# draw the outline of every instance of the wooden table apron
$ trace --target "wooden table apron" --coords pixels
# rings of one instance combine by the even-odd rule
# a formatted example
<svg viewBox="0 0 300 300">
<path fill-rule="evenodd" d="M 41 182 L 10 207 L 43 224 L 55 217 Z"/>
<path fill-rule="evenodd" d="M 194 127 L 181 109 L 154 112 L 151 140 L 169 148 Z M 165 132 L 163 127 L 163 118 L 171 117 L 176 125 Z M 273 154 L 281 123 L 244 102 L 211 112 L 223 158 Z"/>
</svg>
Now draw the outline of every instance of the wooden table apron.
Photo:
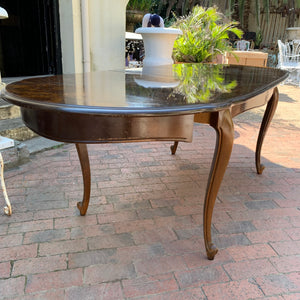
<svg viewBox="0 0 300 300">
<path fill-rule="evenodd" d="M 214 205 L 219 189 L 230 158 L 234 139 L 234 128 L 232 118 L 241 113 L 253 108 L 267 104 L 258 137 L 255 156 L 257 173 L 261 174 L 264 168 L 260 162 L 261 150 L 264 137 L 274 114 L 278 101 L 278 89 L 274 87 L 253 98 L 234 104 L 229 108 L 208 112 L 203 112 L 185 115 L 158 116 L 110 115 L 90 115 L 73 112 L 65 112 L 61 110 L 51 114 L 51 108 L 47 107 L 38 109 L 34 108 L 21 107 L 23 121 L 28 127 L 40 135 L 54 140 L 75 143 L 81 165 L 84 187 L 83 200 L 77 204 L 81 215 L 85 215 L 89 204 L 91 185 L 91 176 L 87 145 L 89 143 L 144 141 L 176 141 L 170 149 L 174 155 L 179 141 L 190 141 L 191 137 L 184 131 L 189 127 L 190 121 L 209 125 L 216 130 L 216 144 L 205 196 L 203 219 L 204 240 L 208 259 L 213 259 L 218 250 L 212 242 L 211 231 L 211 224 Z M 166 132 L 161 128 L 167 128 Z"/>
</svg>

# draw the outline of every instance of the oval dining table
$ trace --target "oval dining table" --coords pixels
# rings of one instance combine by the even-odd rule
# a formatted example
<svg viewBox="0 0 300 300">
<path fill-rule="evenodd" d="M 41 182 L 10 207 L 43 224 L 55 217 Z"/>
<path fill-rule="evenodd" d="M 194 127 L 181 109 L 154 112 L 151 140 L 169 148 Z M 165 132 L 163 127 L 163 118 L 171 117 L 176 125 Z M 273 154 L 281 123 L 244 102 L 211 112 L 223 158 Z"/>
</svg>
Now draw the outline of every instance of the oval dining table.
<svg viewBox="0 0 300 300">
<path fill-rule="evenodd" d="M 175 154 L 178 142 L 192 142 L 194 122 L 207 124 L 214 128 L 216 133 L 216 145 L 206 190 L 203 215 L 203 226 L 205 246 L 208 259 L 213 259 L 218 251 L 211 239 L 211 222 L 215 200 L 230 158 L 234 140 L 234 131 L 233 118 L 247 110 L 266 105 L 265 111 L 258 136 L 255 157 L 257 174 L 261 174 L 264 168 L 260 161 L 262 143 L 276 109 L 279 96 L 277 85 L 288 77 L 288 73 L 279 69 L 239 66 L 204 64 L 175 64 L 166 66 L 152 67 L 132 71 L 118 70 L 30 78 L 9 84 L 2 92 L 3 99 L 21 108 L 21 114 L 25 125 L 38 134 L 49 139 L 75 144 L 80 161 L 84 185 L 83 200 L 77 205 L 81 215 L 85 215 L 89 204 L 91 185 L 91 176 L 87 145 L 95 143 L 165 141 L 172 141 L 171 152 Z"/>
</svg>

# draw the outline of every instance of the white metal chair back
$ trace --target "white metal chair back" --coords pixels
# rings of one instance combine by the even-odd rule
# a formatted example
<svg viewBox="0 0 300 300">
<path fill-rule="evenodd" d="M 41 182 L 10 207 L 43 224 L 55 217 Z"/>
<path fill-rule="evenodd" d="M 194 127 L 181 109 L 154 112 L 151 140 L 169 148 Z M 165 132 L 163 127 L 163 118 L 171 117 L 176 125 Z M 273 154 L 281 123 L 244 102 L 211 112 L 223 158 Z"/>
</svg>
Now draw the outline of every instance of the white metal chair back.
<svg viewBox="0 0 300 300">
<path fill-rule="evenodd" d="M 240 51 L 248 51 L 250 48 L 250 42 L 245 40 L 238 40 L 240 41 L 236 41 L 234 44 L 235 47 L 236 45 L 236 49 Z"/>
<path fill-rule="evenodd" d="M 289 68 L 295 68 L 300 69 L 300 43 L 297 41 L 293 41 L 284 43 L 280 40 L 278 40 L 278 46 L 279 50 L 278 57 L 278 68 L 286 69 Z"/>
<path fill-rule="evenodd" d="M 278 41 L 278 46 L 279 50 L 278 57 L 278 63 L 277 67 L 281 69 L 289 70 L 290 71 L 290 75 L 287 81 L 294 83 L 300 86 L 300 43 L 298 40 L 284 43 L 279 40 Z"/>
</svg>

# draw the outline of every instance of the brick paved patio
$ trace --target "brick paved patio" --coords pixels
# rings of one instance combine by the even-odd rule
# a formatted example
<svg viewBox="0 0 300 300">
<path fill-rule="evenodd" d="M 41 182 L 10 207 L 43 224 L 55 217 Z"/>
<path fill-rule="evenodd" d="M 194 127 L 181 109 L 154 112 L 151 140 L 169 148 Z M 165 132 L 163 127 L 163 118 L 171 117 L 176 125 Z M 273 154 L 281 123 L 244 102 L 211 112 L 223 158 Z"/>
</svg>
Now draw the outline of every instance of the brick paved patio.
<svg viewBox="0 0 300 300">
<path fill-rule="evenodd" d="M 235 143 L 231 159 L 216 202 L 213 219 L 213 238 L 220 251 L 213 262 L 205 258 L 202 229 L 202 206 L 215 140 L 214 130 L 204 125 L 195 125 L 194 139 L 192 144 L 180 144 L 176 156 L 170 156 L 169 143 L 145 143 L 90 145 L 89 149 L 92 168 L 92 195 L 89 209 L 86 217 L 79 217 L 75 203 L 82 198 L 82 181 L 80 168 L 75 147 L 70 145 L 41 153 L 33 157 L 29 163 L 5 173 L 8 191 L 13 207 L 13 216 L 0 215 L 0 299 L 149 299 L 153 300 L 164 299 L 262 299 L 283 300 L 300 299 L 300 134 L 300 88 L 288 86 L 280 86 L 281 99 L 277 113 L 265 141 L 262 152 L 262 162 L 267 166 L 262 176 L 255 173 L 254 154 L 261 109 L 249 112 L 235 120 Z M 1 208 L 5 202 L 1 196 Z"/>
</svg>

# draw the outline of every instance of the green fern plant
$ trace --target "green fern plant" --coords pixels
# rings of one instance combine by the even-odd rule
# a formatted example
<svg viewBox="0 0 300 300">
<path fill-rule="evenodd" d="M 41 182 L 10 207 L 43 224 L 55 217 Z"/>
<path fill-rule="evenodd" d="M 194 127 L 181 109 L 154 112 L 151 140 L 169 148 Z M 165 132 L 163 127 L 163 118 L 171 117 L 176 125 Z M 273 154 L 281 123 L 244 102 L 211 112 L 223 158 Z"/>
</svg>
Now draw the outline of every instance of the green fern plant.
<svg viewBox="0 0 300 300">
<path fill-rule="evenodd" d="M 200 6 L 195 6 L 192 11 L 188 16 L 178 18 L 173 26 L 182 29 L 183 35 L 179 36 L 174 44 L 173 58 L 178 62 L 211 62 L 219 54 L 223 54 L 226 52 L 231 52 L 232 48 L 228 40 L 230 31 L 240 38 L 243 34 L 242 30 L 237 28 L 238 22 L 229 22 L 227 23 L 223 21 L 223 15 L 217 12 L 217 8 L 213 7 L 206 9 Z"/>
</svg>

